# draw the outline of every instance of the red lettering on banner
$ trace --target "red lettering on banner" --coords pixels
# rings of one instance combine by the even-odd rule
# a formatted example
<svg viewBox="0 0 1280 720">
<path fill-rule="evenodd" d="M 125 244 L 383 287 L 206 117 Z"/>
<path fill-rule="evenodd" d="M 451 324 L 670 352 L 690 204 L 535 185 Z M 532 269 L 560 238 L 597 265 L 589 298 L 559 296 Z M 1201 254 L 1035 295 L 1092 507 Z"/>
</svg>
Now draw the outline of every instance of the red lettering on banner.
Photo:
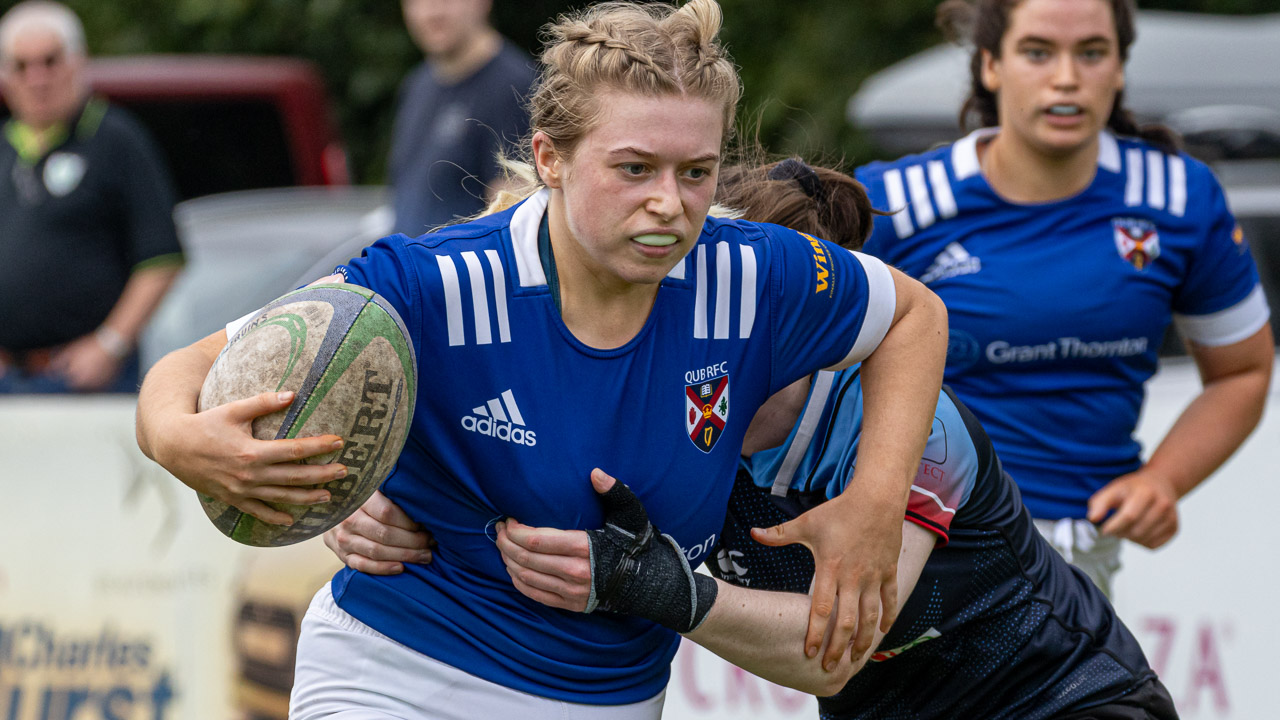
<svg viewBox="0 0 1280 720">
<path fill-rule="evenodd" d="M 679 662 L 679 672 L 686 697 L 691 707 L 700 711 L 711 710 L 713 703 L 708 696 L 699 691 L 697 684 L 696 661 L 697 651 L 701 648 L 691 641 L 681 638 L 681 650 L 677 655 Z"/>
<path fill-rule="evenodd" d="M 745 702 L 747 709 L 753 712 L 758 712 L 763 704 L 763 700 L 759 688 L 759 678 L 736 666 L 729 665 L 727 669 L 726 682 L 726 708 L 735 709 Z"/>
<path fill-rule="evenodd" d="M 1209 689 L 1216 711 L 1220 717 L 1229 712 L 1230 706 L 1224 681 L 1222 665 L 1211 625 L 1205 623 L 1198 628 L 1196 650 L 1193 654 L 1193 664 L 1187 694 L 1181 705 L 1194 712 L 1198 709 L 1199 701 L 1202 689 Z"/>
<path fill-rule="evenodd" d="M 1171 618 L 1160 616 L 1150 616 L 1143 619 L 1143 625 L 1144 629 L 1156 635 L 1156 641 L 1153 649 L 1148 652 L 1148 658 L 1152 668 L 1158 676 L 1164 676 L 1166 670 L 1176 634 L 1176 622 Z"/>
<path fill-rule="evenodd" d="M 785 713 L 794 713 L 804 708 L 810 696 L 803 692 L 771 683 L 767 683 L 776 706 Z"/>
<path fill-rule="evenodd" d="M 1176 706 L 1188 716 L 1193 716 L 1198 712 L 1202 697 L 1207 692 L 1213 707 L 1213 717 L 1227 717 L 1231 707 L 1220 650 L 1222 643 L 1230 640 L 1230 626 L 1225 622 L 1219 630 L 1209 621 L 1201 621 L 1195 629 L 1193 647 L 1185 648 L 1185 644 L 1174 646 L 1178 635 L 1178 619 L 1170 616 L 1148 616 L 1141 619 L 1141 626 L 1147 635 L 1143 646 L 1153 670 L 1164 679 L 1167 686 L 1182 696 Z M 1187 665 L 1179 660 L 1176 667 L 1170 667 L 1171 658 L 1184 656 L 1184 650 L 1175 651 L 1175 647 L 1186 649 Z M 1183 677 L 1185 682 L 1177 683 Z"/>
<path fill-rule="evenodd" d="M 672 693 L 680 692 L 692 713 L 684 712 L 688 717 L 726 716 L 749 718 L 812 717 L 812 696 L 806 693 L 779 686 L 721 660 L 708 651 L 685 638 L 673 664 L 672 684 L 682 686 L 681 691 L 669 690 L 667 711 L 672 711 L 676 698 Z M 715 686 L 715 674 L 724 673 L 723 696 L 706 692 L 699 686 L 697 668 L 700 661 L 713 663 L 702 668 L 711 672 L 703 677 L 712 690 Z"/>
</svg>

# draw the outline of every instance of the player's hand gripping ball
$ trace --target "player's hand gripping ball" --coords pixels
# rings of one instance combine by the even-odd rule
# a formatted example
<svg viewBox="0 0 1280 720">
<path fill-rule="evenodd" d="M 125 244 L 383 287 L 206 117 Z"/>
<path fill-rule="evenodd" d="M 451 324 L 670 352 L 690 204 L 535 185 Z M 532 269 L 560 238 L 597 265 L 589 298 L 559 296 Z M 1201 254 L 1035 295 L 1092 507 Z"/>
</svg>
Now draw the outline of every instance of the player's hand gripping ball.
<svg viewBox="0 0 1280 720">
<path fill-rule="evenodd" d="M 342 283 L 307 286 L 273 301 L 230 339 L 210 370 L 199 397 L 199 411 L 266 392 L 293 391 L 296 397 L 289 408 L 254 419 L 253 436 L 265 440 L 334 434 L 344 438 L 342 449 L 301 461 L 310 464 L 342 463 L 349 469 L 346 477 L 317 486 L 330 491 L 331 501 L 311 506 L 268 503 L 294 517 L 293 526 L 270 525 L 206 495 L 199 496 L 206 512 L 220 532 L 246 545 L 277 546 L 292 544 L 321 534 L 353 513 L 376 490 L 394 467 L 410 427 L 417 384 L 415 353 L 404 323 L 389 303 L 368 289 Z"/>
</svg>

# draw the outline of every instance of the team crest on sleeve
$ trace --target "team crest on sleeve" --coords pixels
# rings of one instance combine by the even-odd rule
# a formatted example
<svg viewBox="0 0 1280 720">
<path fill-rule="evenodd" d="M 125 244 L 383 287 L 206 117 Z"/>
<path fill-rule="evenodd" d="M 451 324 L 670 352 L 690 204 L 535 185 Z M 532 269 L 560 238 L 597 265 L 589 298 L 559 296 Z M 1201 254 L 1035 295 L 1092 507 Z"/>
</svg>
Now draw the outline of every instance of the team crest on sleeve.
<svg viewBox="0 0 1280 720">
<path fill-rule="evenodd" d="M 1113 218 L 1114 238 L 1119 255 L 1138 270 L 1145 270 L 1160 254 L 1159 238 L 1155 224 L 1147 220 L 1135 218 Z"/>
<path fill-rule="evenodd" d="M 702 375 L 700 372 L 686 374 L 685 394 L 686 398 L 686 430 L 693 444 L 704 453 L 709 453 L 723 433 L 729 416 L 729 376 L 727 372 L 717 376 L 700 379 L 696 382 L 688 382 L 691 376 Z"/>
</svg>

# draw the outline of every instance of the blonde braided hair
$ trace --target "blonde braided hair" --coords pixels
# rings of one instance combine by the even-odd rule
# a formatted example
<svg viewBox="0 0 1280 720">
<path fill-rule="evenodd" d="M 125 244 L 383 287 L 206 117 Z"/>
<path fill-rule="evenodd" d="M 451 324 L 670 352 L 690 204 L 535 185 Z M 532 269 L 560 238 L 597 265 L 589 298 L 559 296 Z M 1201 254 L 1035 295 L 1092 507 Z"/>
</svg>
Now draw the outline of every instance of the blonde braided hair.
<svg viewBox="0 0 1280 720">
<path fill-rule="evenodd" d="M 540 57 L 542 68 L 530 100 L 531 130 L 548 135 L 561 157 L 570 158 L 581 138 L 595 126 L 603 110 L 599 95 L 611 90 L 654 96 L 670 95 L 702 98 L 721 106 L 725 141 L 731 137 L 737 103 L 742 92 L 738 72 L 717 38 L 724 17 L 716 0 L 692 0 L 680 7 L 657 3 L 604 2 L 561 17 L 543 29 L 544 49 Z M 539 185 L 530 163 L 501 158 L 512 192 L 501 192 L 485 213 L 497 212 L 530 195 Z"/>
</svg>

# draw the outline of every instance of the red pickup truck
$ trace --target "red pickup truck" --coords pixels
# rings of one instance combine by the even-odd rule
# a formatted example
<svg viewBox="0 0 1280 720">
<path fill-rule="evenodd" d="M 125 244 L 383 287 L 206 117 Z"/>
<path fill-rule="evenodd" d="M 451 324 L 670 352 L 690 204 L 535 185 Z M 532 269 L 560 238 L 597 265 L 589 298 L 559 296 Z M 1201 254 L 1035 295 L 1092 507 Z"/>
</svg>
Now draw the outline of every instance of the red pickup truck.
<svg viewBox="0 0 1280 720">
<path fill-rule="evenodd" d="M 193 54 L 92 57 L 86 72 L 94 92 L 131 111 L 150 130 L 167 158 L 182 199 L 230 191 L 284 186 L 349 185 L 346 157 L 323 80 L 309 61 L 283 57 L 205 55 Z"/>
</svg>

